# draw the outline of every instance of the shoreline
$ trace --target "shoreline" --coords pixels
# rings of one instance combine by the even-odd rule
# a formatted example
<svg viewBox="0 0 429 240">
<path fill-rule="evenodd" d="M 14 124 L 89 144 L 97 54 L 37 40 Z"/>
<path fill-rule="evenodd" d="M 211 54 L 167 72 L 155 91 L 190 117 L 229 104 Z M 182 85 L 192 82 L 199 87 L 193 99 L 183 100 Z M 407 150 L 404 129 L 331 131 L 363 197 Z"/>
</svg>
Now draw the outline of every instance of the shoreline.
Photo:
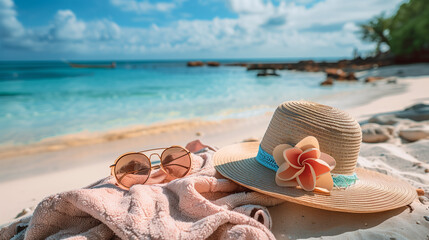
<svg viewBox="0 0 429 240">
<path fill-rule="evenodd" d="M 227 109 L 217 117 L 202 116 L 198 118 L 186 119 L 170 119 L 148 124 L 136 124 L 125 126 L 112 128 L 105 130 L 84 130 L 79 132 L 47 137 L 35 142 L 16 144 L 9 144 L 5 143 L 0 146 L 0 162 L 6 159 L 20 156 L 46 152 L 56 151 L 83 145 L 90 145 L 122 139 L 155 134 L 162 132 L 180 129 L 203 127 L 207 125 L 212 125 L 244 118 L 253 117 L 266 114 L 266 112 L 272 112 L 278 104 L 285 100 L 299 100 L 287 97 L 272 106 L 266 105 L 257 105 L 241 109 Z M 406 84 L 384 84 L 384 86 L 379 86 L 383 81 L 367 84 L 363 83 L 362 79 L 371 76 L 381 76 L 385 77 L 394 76 L 399 70 L 404 76 L 429 75 L 429 64 L 415 64 L 413 65 L 400 65 L 377 68 L 356 72 L 356 76 L 360 79 L 359 81 L 345 82 L 340 81 L 335 84 L 339 86 L 335 91 L 325 91 L 331 87 L 318 87 L 317 97 L 310 96 L 304 100 L 314 101 L 333 106 L 342 109 L 352 108 L 359 105 L 365 104 L 382 96 L 399 93 L 405 91 Z M 364 94 L 364 99 L 360 96 Z"/>
<path fill-rule="evenodd" d="M 167 147 L 172 144 L 184 146 L 188 142 L 198 138 L 205 144 L 220 147 L 239 142 L 249 138 L 261 139 L 271 118 L 270 112 L 263 115 L 240 119 L 234 119 L 218 121 L 196 123 L 189 125 L 177 122 L 172 123 L 174 127 L 167 131 L 161 127 L 152 131 L 146 130 L 148 134 L 126 138 L 120 138 L 113 141 L 99 142 L 87 145 L 78 145 L 53 151 L 36 153 L 11 157 L 0 160 L 0 188 L 9 194 L 0 199 L 0 204 L 8 207 L 0 209 L 0 225 L 11 221 L 23 209 L 27 208 L 31 211 L 44 197 L 55 193 L 83 187 L 110 175 L 109 165 L 122 153 L 155 147 Z M 429 76 L 418 77 L 398 78 L 398 86 L 406 86 L 398 91 L 389 92 L 383 91 L 374 98 L 343 109 L 350 113 L 358 122 L 374 114 L 400 110 L 418 102 L 429 101 L 429 97 L 426 90 L 429 86 Z M 386 84 L 380 81 L 374 89 L 374 93 L 379 89 L 383 90 Z M 134 131 L 130 131 L 130 136 Z"/>
<path fill-rule="evenodd" d="M 84 145 L 91 145 L 131 138 L 146 136 L 148 136 L 165 132 L 190 129 L 213 125 L 234 120 L 235 119 L 226 119 L 218 121 L 204 120 L 196 118 L 197 119 L 181 119 L 159 122 L 152 124 L 144 125 L 146 124 L 129 126 L 105 131 L 84 131 L 76 133 L 46 138 L 38 142 L 24 145 L 8 146 L 0 146 L 0 162 L 4 159 L 20 156 L 47 152 L 58 151 Z"/>
<path fill-rule="evenodd" d="M 178 119 L 167 120 L 148 124 L 141 124 L 125 126 L 103 131 L 94 131 L 86 130 L 79 132 L 44 138 L 40 141 L 26 144 L 14 145 L 0 145 L 0 167 L 3 160 L 27 155 L 59 151 L 74 147 L 104 143 L 124 139 L 148 136 L 165 132 L 199 128 L 204 128 L 209 126 L 226 124 L 248 118 L 258 118 L 268 114 L 272 114 L 276 106 L 265 106 L 255 106 L 236 112 L 244 116 L 230 116 L 226 115 L 226 118 L 208 118 Z M 351 85 L 351 89 L 342 90 L 334 93 L 313 98 L 303 99 L 313 101 L 343 109 L 346 109 L 365 104 L 383 96 L 395 94 L 406 91 L 406 84 L 387 85 L 383 87 L 375 86 L 364 85 L 354 89 L 353 85 L 358 84 L 363 85 L 362 81 L 352 83 L 338 83 L 338 85 L 342 84 Z M 361 99 L 359 98 L 360 94 L 365 94 L 367 98 Z M 196 137 L 199 137 L 196 131 Z"/>
</svg>

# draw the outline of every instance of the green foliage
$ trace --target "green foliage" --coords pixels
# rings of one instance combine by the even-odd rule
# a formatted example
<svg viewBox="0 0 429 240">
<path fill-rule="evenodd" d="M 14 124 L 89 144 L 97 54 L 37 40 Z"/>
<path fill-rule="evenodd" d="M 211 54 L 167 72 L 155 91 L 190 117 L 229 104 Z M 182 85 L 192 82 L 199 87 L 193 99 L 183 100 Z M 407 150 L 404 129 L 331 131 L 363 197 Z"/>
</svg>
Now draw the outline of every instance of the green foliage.
<svg viewBox="0 0 429 240">
<path fill-rule="evenodd" d="M 379 16 L 377 16 L 366 24 L 361 24 L 360 27 L 361 28 L 360 33 L 361 37 L 364 41 L 373 42 L 377 43 L 376 52 L 377 53 L 379 53 L 381 44 L 385 43 L 386 44 L 390 47 L 390 45 L 389 40 L 387 35 L 389 30 L 388 30 L 390 25 L 391 19 L 387 18 L 384 17 L 384 13 L 383 13 Z"/>
<path fill-rule="evenodd" d="M 409 54 L 424 49 L 429 49 L 429 0 L 411 0 L 410 2 L 402 4 L 395 16 L 393 18 L 390 32 L 391 44 L 391 49 L 393 53 L 400 55 Z"/>
<path fill-rule="evenodd" d="M 422 50 L 429 49 L 429 0 L 410 0 L 410 1 L 401 5 L 396 14 L 389 18 L 387 18 L 382 14 L 374 18 L 367 23 L 360 25 L 361 29 L 360 32 L 362 40 L 377 43 L 377 47 L 376 52 L 379 53 L 381 44 L 386 43 L 395 55 L 405 55 L 417 52 Z"/>
</svg>

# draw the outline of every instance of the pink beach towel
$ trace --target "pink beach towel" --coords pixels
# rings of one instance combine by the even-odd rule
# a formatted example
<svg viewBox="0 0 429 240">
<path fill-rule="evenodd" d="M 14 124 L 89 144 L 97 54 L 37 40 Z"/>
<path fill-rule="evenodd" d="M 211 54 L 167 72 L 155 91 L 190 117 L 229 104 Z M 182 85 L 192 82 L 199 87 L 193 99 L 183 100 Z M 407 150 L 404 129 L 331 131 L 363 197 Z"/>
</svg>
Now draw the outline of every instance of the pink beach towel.
<svg viewBox="0 0 429 240">
<path fill-rule="evenodd" d="M 271 218 L 268 211 L 264 206 L 274 206 L 282 201 L 259 193 L 246 191 L 246 189 L 220 176 L 214 169 L 211 158 L 214 152 L 206 148 L 196 154 L 192 154 L 193 162 L 192 174 L 182 179 L 177 179 L 167 183 L 150 185 L 135 185 L 128 191 L 122 190 L 114 185 L 116 179 L 109 177 L 85 188 L 61 193 L 47 197 L 38 205 L 32 216 L 20 220 L 0 230 L 0 239 L 65 239 L 180 239 L 275 239 L 269 229 L 271 225 Z M 191 150 L 197 150 L 202 146 L 199 141 L 194 141 L 186 147 Z"/>
</svg>

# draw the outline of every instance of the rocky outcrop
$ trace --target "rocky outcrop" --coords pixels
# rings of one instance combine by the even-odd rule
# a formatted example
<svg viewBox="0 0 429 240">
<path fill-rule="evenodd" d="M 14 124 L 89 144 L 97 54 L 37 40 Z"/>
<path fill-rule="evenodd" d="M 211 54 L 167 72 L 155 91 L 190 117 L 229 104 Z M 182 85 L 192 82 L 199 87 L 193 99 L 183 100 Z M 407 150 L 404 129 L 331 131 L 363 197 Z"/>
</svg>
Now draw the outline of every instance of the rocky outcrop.
<svg viewBox="0 0 429 240">
<path fill-rule="evenodd" d="M 334 82 L 332 78 L 327 78 L 327 79 L 319 84 L 322 86 L 329 86 L 333 85 Z"/>
<path fill-rule="evenodd" d="M 326 70 L 325 68 L 326 75 L 327 77 L 325 81 L 320 83 L 320 85 L 324 86 L 328 86 L 333 85 L 334 81 L 334 80 L 339 81 L 357 81 L 357 77 L 355 76 L 354 72 L 350 72 L 348 73 L 338 68 L 327 68 Z"/>
<path fill-rule="evenodd" d="M 360 57 L 350 60 L 345 59 L 334 62 L 328 62 L 324 61 L 320 62 L 316 62 L 312 60 L 308 60 L 296 62 L 276 63 L 269 63 L 247 64 L 247 70 L 277 69 L 278 70 L 291 70 L 312 72 L 316 72 L 325 71 L 328 69 L 340 69 L 345 72 L 353 72 L 357 70 L 361 70 L 372 69 L 370 68 L 385 66 L 394 64 L 393 57 L 390 53 L 383 53 L 373 57 L 369 57 L 364 59 Z M 355 74 L 347 74 L 337 78 L 340 80 L 356 80 Z M 241 63 L 232 63 L 226 65 L 233 66 L 242 66 L 246 64 Z"/>
<path fill-rule="evenodd" d="M 218 62 L 211 61 L 206 63 L 208 65 L 206 66 L 215 67 L 219 67 L 220 65 L 220 63 Z"/>
<path fill-rule="evenodd" d="M 189 61 L 187 64 L 188 67 L 199 67 L 204 66 L 204 63 L 201 61 Z"/>
<path fill-rule="evenodd" d="M 341 69 L 335 68 L 329 68 L 325 70 L 325 71 L 327 75 L 327 78 L 333 78 L 333 79 L 341 81 L 342 80 L 347 80 L 352 81 L 357 80 L 356 76 L 355 76 L 354 72 L 348 72 L 350 73 L 345 72 Z"/>
<path fill-rule="evenodd" d="M 247 67 L 250 65 L 247 63 L 226 63 L 222 65 L 229 66 L 234 66 L 243 67 Z"/>
</svg>

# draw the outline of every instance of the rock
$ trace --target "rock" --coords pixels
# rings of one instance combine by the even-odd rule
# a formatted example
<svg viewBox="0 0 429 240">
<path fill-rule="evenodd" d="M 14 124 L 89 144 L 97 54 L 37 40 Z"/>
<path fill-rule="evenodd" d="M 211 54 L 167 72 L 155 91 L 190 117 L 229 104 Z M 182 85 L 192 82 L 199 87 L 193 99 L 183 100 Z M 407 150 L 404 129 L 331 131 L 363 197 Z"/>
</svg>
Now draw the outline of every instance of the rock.
<svg viewBox="0 0 429 240">
<path fill-rule="evenodd" d="M 327 75 L 327 78 L 333 78 L 333 79 L 341 81 L 342 80 L 347 80 L 351 81 L 354 80 L 358 80 L 353 72 L 347 73 L 345 72 L 341 69 L 331 68 L 327 68 L 325 71 Z"/>
<path fill-rule="evenodd" d="M 425 169 L 425 173 L 429 173 L 429 169 Z"/>
<path fill-rule="evenodd" d="M 395 115 L 391 114 L 387 115 L 376 115 L 372 117 L 367 121 L 370 123 L 375 123 L 383 125 L 393 125 L 399 122 L 399 118 L 398 120 Z"/>
<path fill-rule="evenodd" d="M 343 74 L 345 74 L 343 70 L 342 69 L 332 68 L 328 68 L 326 69 L 325 70 L 325 71 L 327 75 L 327 77 L 331 77 L 332 78 L 337 79 L 341 76 L 346 76 Z"/>
<path fill-rule="evenodd" d="M 356 77 L 354 72 L 349 72 L 347 75 L 346 80 L 353 81 L 358 80 L 357 77 Z"/>
<path fill-rule="evenodd" d="M 371 83 L 376 81 L 379 80 L 383 79 L 383 77 L 379 77 L 372 76 L 368 77 L 365 79 L 365 83 Z"/>
<path fill-rule="evenodd" d="M 301 71 L 307 71 L 312 72 L 319 71 L 319 67 L 318 67 L 317 63 L 316 63 L 312 60 L 307 60 L 305 61 L 299 61 L 296 65 L 296 70 Z"/>
<path fill-rule="evenodd" d="M 243 63 L 237 62 L 239 63 L 225 63 L 222 65 L 229 66 L 243 67 L 247 67 L 248 65 L 247 63 Z"/>
<path fill-rule="evenodd" d="M 427 221 L 429 221 L 429 216 L 424 216 L 424 219 Z"/>
<path fill-rule="evenodd" d="M 206 66 L 214 67 L 218 67 L 221 65 L 219 64 L 221 63 L 212 61 L 210 62 L 205 63 L 208 65 Z"/>
<path fill-rule="evenodd" d="M 317 66 L 313 66 L 309 65 L 310 66 L 306 66 L 304 67 L 304 71 L 309 72 L 319 72 L 320 70 L 321 69 Z"/>
<path fill-rule="evenodd" d="M 403 129 L 399 131 L 399 136 L 408 141 L 413 142 L 417 141 L 422 139 L 429 138 L 429 126 L 427 125 L 422 125 L 424 126 L 420 126 L 412 127 L 407 129 Z"/>
<path fill-rule="evenodd" d="M 429 120 L 429 104 L 426 104 L 420 103 L 407 108 L 405 110 L 395 113 L 395 116 L 399 118 L 407 118 L 416 121 L 422 121 Z"/>
<path fill-rule="evenodd" d="M 204 66 L 204 63 L 201 61 L 189 61 L 187 64 L 188 67 L 199 67 Z"/>
<path fill-rule="evenodd" d="M 416 191 L 419 197 L 420 196 L 424 196 L 424 192 L 425 193 L 423 189 L 419 188 L 417 189 L 416 190 Z"/>
<path fill-rule="evenodd" d="M 327 79 L 319 84 L 322 86 L 329 86 L 333 85 L 334 82 L 332 78 L 327 78 Z"/>
<path fill-rule="evenodd" d="M 202 133 L 200 132 L 196 132 L 196 136 L 202 136 Z"/>
<path fill-rule="evenodd" d="M 391 138 L 392 136 L 392 130 L 385 126 L 381 126 L 378 124 L 373 123 L 369 123 L 362 126 L 362 141 L 366 143 L 376 143 L 385 142 Z"/>
</svg>

